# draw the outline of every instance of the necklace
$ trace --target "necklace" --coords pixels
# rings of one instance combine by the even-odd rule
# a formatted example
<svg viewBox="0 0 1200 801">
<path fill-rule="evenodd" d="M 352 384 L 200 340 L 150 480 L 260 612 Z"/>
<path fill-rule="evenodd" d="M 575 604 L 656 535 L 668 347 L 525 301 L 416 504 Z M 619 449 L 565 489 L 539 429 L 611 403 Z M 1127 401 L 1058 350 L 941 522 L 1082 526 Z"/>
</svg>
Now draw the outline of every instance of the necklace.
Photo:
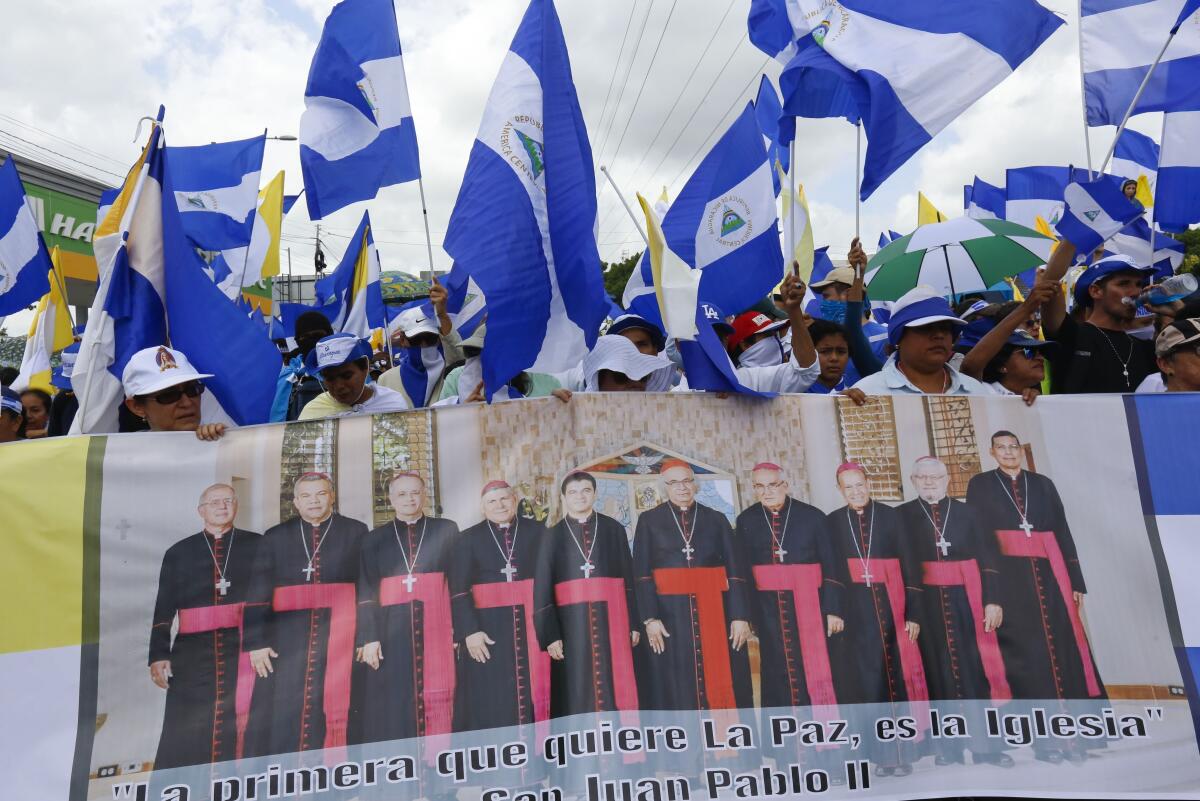
<svg viewBox="0 0 1200 801">
<path fill-rule="evenodd" d="M 487 521 L 489 530 L 495 544 L 505 561 L 505 567 L 500 571 L 505 577 L 506 582 L 512 583 L 517 570 L 512 564 L 513 556 L 517 542 L 519 523 L 519 516 L 515 516 L 513 520 L 513 531 L 512 544 L 507 553 L 501 545 L 492 526 L 491 520 Z"/>
<path fill-rule="evenodd" d="M 943 381 L 941 390 L 936 394 L 945 394 L 948 390 L 950 386 L 950 374 L 947 368 L 943 367 L 942 372 Z M 903 365 L 897 360 L 896 367 L 915 388 L 916 385 L 908 374 Z"/>
<path fill-rule="evenodd" d="M 226 596 L 228 588 L 231 586 L 231 582 L 227 580 L 226 574 L 233 546 L 232 532 L 232 528 L 229 533 L 230 538 L 229 542 L 229 546 L 225 556 L 224 566 L 218 563 L 211 543 L 209 543 L 207 536 L 204 536 L 204 540 L 219 576 L 219 580 L 213 585 L 222 597 Z"/>
<path fill-rule="evenodd" d="M 847 505 L 846 514 L 849 528 L 862 568 L 861 578 L 870 589 L 873 576 L 869 571 L 868 566 L 873 539 L 874 511 L 872 507 L 867 536 L 865 557 L 859 542 L 859 538 L 855 533 L 855 528 L 851 520 L 849 507 Z"/>
<path fill-rule="evenodd" d="M 684 543 L 684 547 L 680 550 L 684 554 L 689 566 L 693 558 L 694 550 L 691 543 L 694 536 L 695 524 L 694 518 L 689 531 L 685 532 L 679 518 L 675 514 L 673 505 L 671 509 L 673 519 Z M 686 514 L 686 510 L 680 509 L 680 516 Z"/>
<path fill-rule="evenodd" d="M 1029 521 L 1027 515 L 1029 499 L 1027 474 L 1023 474 L 1024 484 L 1024 496 L 1025 508 L 1022 509 L 1000 476 L 998 471 L 996 471 L 997 480 L 1001 483 L 1002 489 L 1022 519 L 1019 528 L 1023 530 L 1027 539 L 1031 537 L 1033 526 Z"/>
<path fill-rule="evenodd" d="M 422 522 L 421 533 L 413 553 L 412 560 L 410 561 L 406 550 L 400 539 L 395 517 L 392 522 L 395 538 L 404 560 L 407 575 L 403 581 L 407 592 L 413 592 L 413 586 L 417 579 L 413 574 L 423 542 L 426 530 L 428 518 L 422 515 Z"/>
<path fill-rule="evenodd" d="M 938 527 L 930 514 L 929 510 L 925 508 L 926 503 L 922 500 L 921 508 L 937 535 L 935 546 L 940 552 L 942 559 L 946 558 L 952 543 L 945 538 L 945 532 L 948 526 L 953 504 L 952 502 L 948 504 L 945 519 L 940 529 Z M 936 508 L 936 504 L 929 505 Z"/>
<path fill-rule="evenodd" d="M 325 538 L 331 529 L 333 520 L 332 513 L 324 531 L 319 538 L 316 545 L 310 555 L 302 521 L 299 523 L 301 540 L 307 562 L 306 567 L 301 570 L 305 575 L 306 582 L 311 582 L 313 574 L 315 570 L 313 563 L 323 543 Z"/>
<path fill-rule="evenodd" d="M 584 561 L 580 569 L 584 574 L 584 579 L 590 579 L 591 575 L 595 568 L 592 558 L 592 554 L 595 548 L 598 536 L 594 536 L 591 545 L 585 553 L 579 539 L 575 534 L 571 526 L 569 515 L 563 518 L 570 535 Z M 594 517 L 594 513 L 584 522 L 584 526 Z"/>
<path fill-rule="evenodd" d="M 1102 334 L 1104 340 L 1108 345 L 1115 357 L 1121 364 L 1124 378 L 1127 388 L 1132 388 L 1130 373 L 1128 368 L 1134 352 L 1134 343 L 1131 338 L 1129 345 L 1129 353 L 1123 360 L 1119 352 L 1106 331 L 1093 323 L 1087 323 Z"/>
<path fill-rule="evenodd" d="M 790 518 L 791 503 L 791 499 L 789 498 L 780 537 L 776 539 L 773 528 L 768 517 L 766 507 L 762 507 L 763 514 L 771 534 L 772 540 L 776 547 L 772 552 L 782 565 L 787 552 L 783 547 L 785 537 L 786 538 L 788 522 Z"/>
</svg>

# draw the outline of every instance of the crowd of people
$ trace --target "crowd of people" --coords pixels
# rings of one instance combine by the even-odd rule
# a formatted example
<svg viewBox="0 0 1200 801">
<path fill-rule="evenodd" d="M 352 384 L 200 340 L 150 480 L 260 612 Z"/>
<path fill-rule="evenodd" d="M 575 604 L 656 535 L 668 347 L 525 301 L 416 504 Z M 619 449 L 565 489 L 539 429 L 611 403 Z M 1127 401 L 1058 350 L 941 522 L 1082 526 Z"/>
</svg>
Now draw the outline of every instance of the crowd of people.
<svg viewBox="0 0 1200 801">
<path fill-rule="evenodd" d="M 1061 242 L 1022 300 L 991 302 L 975 294 L 950 300 L 921 285 L 905 294 L 883 314 L 874 313 L 862 281 L 867 255 L 856 239 L 849 250 L 848 266 L 834 268 L 808 292 L 798 275 L 789 273 L 774 295 L 732 317 L 706 303 L 704 317 L 724 346 L 734 374 L 745 388 L 761 392 L 847 395 L 857 403 L 879 394 L 1018 394 L 1030 405 L 1042 394 L 1200 391 L 1200 292 L 1186 274 L 1163 286 L 1151 285 L 1152 271 L 1123 256 L 1098 254 L 1068 289 L 1063 283 L 1076 254 L 1069 242 Z M 389 327 L 389 349 L 373 351 L 367 341 L 338 332 L 318 310 L 299 315 L 290 338 L 277 341 L 284 355 L 270 420 L 299 420 L 485 401 L 482 356 L 486 321 L 463 340 L 446 310 L 447 291 L 434 279 L 430 294 L 431 316 L 418 307 L 405 310 Z M 590 353 L 576 366 L 559 374 L 521 372 L 492 394 L 492 401 L 552 396 L 568 402 L 573 392 L 691 390 L 678 347 L 655 323 L 631 313 L 609 320 Z M 224 425 L 204 425 L 198 417 L 203 384 L 182 352 L 161 346 L 141 352 L 127 364 L 122 380 L 128 400 L 120 411 L 120 430 L 195 431 L 203 440 L 219 437 Z M 77 343 L 62 354 L 62 366 L 54 372 L 55 396 L 34 387 L 16 394 L 6 386 L 15 376 L 0 372 L 5 401 L 0 413 L 0 442 L 66 434 L 79 404 L 70 384 Z M 146 390 L 144 370 L 165 360 L 182 367 L 179 374 L 160 369 L 155 391 Z"/>
</svg>

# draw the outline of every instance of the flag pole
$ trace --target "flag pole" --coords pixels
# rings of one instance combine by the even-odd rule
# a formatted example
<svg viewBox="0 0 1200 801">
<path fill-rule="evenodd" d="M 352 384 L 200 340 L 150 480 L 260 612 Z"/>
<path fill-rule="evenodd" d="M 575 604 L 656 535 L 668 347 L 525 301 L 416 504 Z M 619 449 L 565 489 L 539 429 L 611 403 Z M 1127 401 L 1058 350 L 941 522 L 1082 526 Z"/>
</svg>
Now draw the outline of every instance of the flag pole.
<svg viewBox="0 0 1200 801">
<path fill-rule="evenodd" d="M 235 302 L 242 293 L 246 272 L 248 268 L 248 262 L 250 251 L 250 243 L 247 243 L 243 261 L 243 265 L 236 289 Z M 258 197 L 256 193 L 256 204 L 252 214 L 257 217 L 258 211 L 258 205 L 257 203 Z M 265 127 L 263 135 L 264 139 L 264 146 L 269 129 Z M 251 229 L 251 242 L 253 238 L 253 223 Z M 261 278 L 261 265 L 259 271 Z M 261 172 L 261 162 L 260 164 L 260 174 Z"/>
<path fill-rule="evenodd" d="M 1090 141 L 1090 130 L 1088 122 L 1083 50 L 1082 18 L 1083 14 L 1082 7 L 1083 0 L 1079 0 L 1078 6 L 1079 32 L 1078 30 L 1079 51 L 1081 98 L 1083 118 L 1083 126 L 1085 147 L 1089 177 L 1089 181 L 1095 180 L 1095 175 L 1093 171 L 1093 162 Z"/>
<path fill-rule="evenodd" d="M 1167 49 L 1179 30 L 1177 26 L 1170 33 L 1162 48 L 1148 70 L 1123 117 L 1112 142 L 1104 161 L 1098 171 L 1103 174 L 1114 154 L 1119 140 L 1128 123 L 1155 70 L 1161 61 Z"/>
<path fill-rule="evenodd" d="M 862 143 L 862 128 L 861 121 L 855 123 L 856 129 L 856 175 L 854 197 L 855 195 L 855 239 L 860 238 L 861 200 L 861 196 L 860 189 L 862 177 L 861 173 L 862 167 L 861 153 Z"/>
<path fill-rule="evenodd" d="M 418 175 L 418 183 L 424 226 L 427 248 L 429 271 L 432 280 L 434 273 L 434 267 L 432 245 L 426 202 L 423 187 L 423 179 Z"/>
<path fill-rule="evenodd" d="M 791 270 L 792 263 L 795 259 L 796 245 L 795 220 L 798 200 L 796 186 L 795 135 L 789 144 L 789 182 L 788 209 L 789 213 L 788 224 L 788 241 L 789 249 L 786 255 L 784 267 L 785 273 Z"/>
<path fill-rule="evenodd" d="M 608 170 L 607 166 L 601 165 L 600 170 L 604 174 L 610 185 L 633 222 L 638 232 L 641 236 L 648 247 L 649 245 L 648 238 L 642 224 L 638 219 Z"/>
</svg>

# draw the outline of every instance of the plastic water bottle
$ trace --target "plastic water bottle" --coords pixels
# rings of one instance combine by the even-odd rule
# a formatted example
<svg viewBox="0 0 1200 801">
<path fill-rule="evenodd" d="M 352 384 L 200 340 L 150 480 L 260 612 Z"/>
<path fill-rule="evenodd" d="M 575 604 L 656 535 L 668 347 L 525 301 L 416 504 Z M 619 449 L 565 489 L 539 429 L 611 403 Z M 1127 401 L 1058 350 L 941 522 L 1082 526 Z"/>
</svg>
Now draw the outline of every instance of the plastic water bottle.
<svg viewBox="0 0 1200 801">
<path fill-rule="evenodd" d="M 1146 290 L 1142 293 L 1139 299 L 1144 305 L 1157 306 L 1166 305 L 1187 298 L 1200 288 L 1200 282 L 1194 274 L 1184 273 L 1172 276 L 1161 283 Z"/>
</svg>

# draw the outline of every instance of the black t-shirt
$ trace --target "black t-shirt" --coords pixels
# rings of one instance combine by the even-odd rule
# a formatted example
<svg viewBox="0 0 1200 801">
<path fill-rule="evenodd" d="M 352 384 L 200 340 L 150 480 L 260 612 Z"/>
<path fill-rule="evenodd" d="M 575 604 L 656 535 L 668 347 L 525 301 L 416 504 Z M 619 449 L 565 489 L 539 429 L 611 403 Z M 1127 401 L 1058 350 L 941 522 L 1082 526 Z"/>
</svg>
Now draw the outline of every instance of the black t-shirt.
<svg viewBox="0 0 1200 801">
<path fill-rule="evenodd" d="M 1101 393 L 1132 393 L 1146 377 L 1157 370 L 1153 342 L 1133 337 L 1122 331 L 1103 329 L 1089 323 L 1079 323 L 1067 316 L 1057 332 L 1058 352 L 1051 362 L 1053 390 L 1055 394 Z M 1124 375 L 1127 364 L 1128 376 Z"/>
</svg>

